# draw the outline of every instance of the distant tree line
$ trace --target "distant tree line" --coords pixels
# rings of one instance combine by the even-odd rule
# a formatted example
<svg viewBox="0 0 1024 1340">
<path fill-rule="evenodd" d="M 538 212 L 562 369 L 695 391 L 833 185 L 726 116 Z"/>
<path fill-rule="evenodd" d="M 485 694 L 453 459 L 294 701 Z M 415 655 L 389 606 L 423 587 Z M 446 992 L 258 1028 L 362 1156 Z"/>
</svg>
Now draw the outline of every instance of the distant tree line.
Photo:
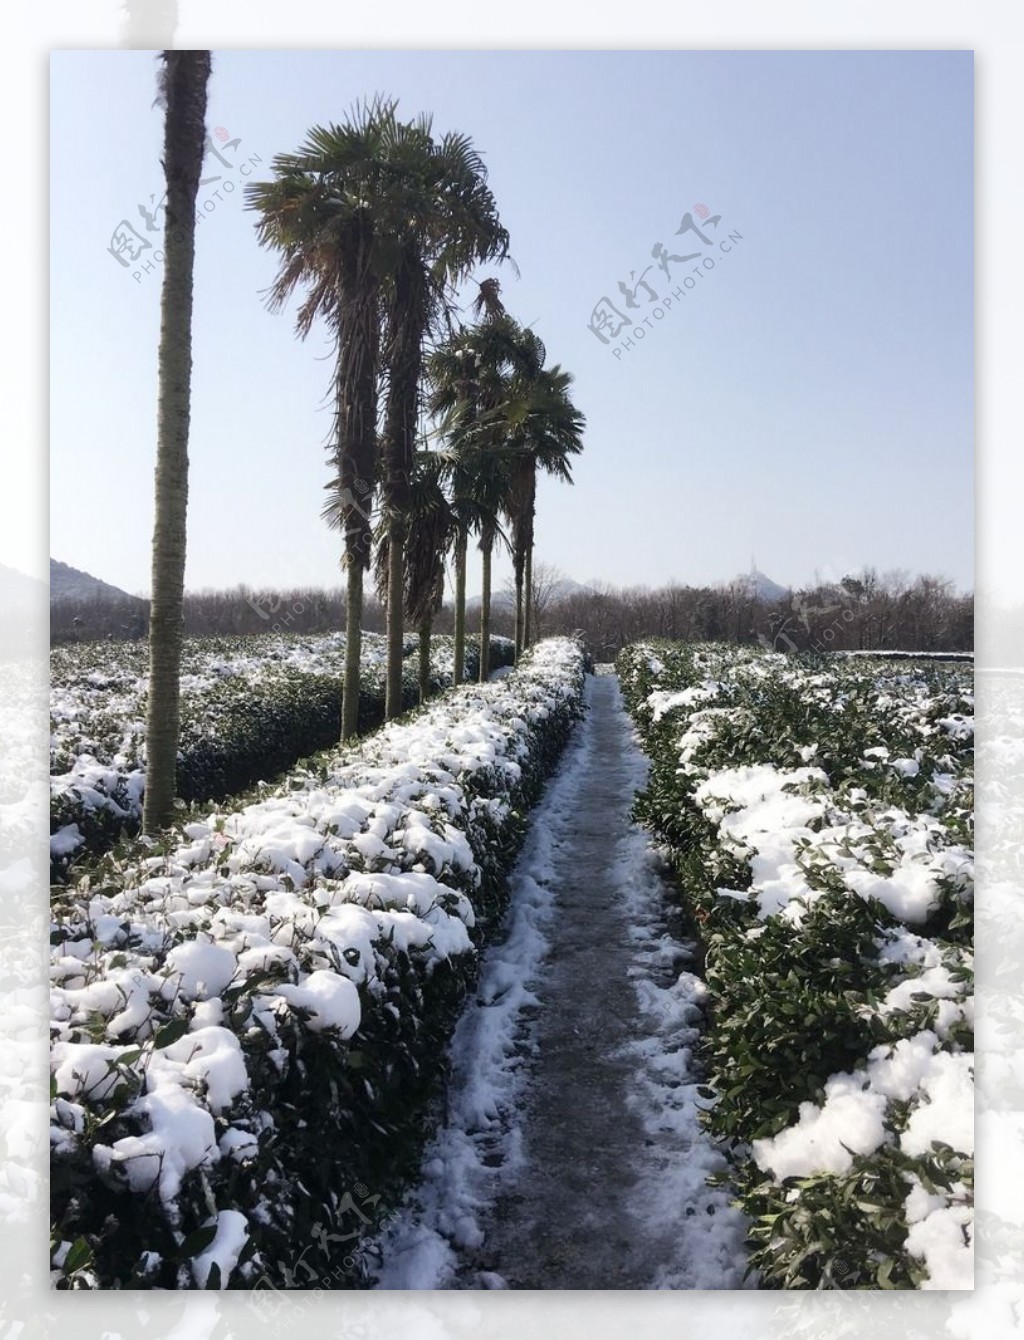
<svg viewBox="0 0 1024 1340">
<path fill-rule="evenodd" d="M 897 649 L 913 651 L 971 651 L 974 647 L 974 597 L 957 592 L 949 580 L 927 574 L 913 578 L 902 572 L 876 573 L 872 568 L 834 583 L 818 583 L 774 601 L 758 599 L 744 580 L 713 588 L 673 584 L 658 588 L 597 586 L 568 589 L 555 568 L 537 563 L 533 575 L 532 607 L 538 637 L 583 630 L 597 660 L 611 660 L 623 646 L 647 636 L 692 641 L 715 640 L 766 646 L 780 651 Z M 320 633 L 345 629 L 346 597 L 345 590 L 299 589 L 273 591 L 244 587 L 184 595 L 184 631 L 187 636 L 250 635 L 263 632 Z M 67 600 L 52 606 L 51 641 L 139 638 L 147 634 L 146 610 L 142 604 Z M 516 620 L 513 588 L 492 605 L 493 632 L 514 637 Z M 378 601 L 365 600 L 362 624 L 364 631 L 385 632 L 386 612 Z M 453 631 L 454 607 L 446 602 L 433 621 L 436 633 Z"/>
<path fill-rule="evenodd" d="M 105 598 L 71 598 L 63 597 L 50 603 L 50 640 L 52 645 L 74 641 L 113 640 L 133 640 L 147 637 L 149 626 L 149 602 L 133 598 L 121 601 Z"/>
<path fill-rule="evenodd" d="M 676 584 L 655 589 L 594 587 L 551 597 L 537 623 L 542 636 L 584 629 L 596 660 L 612 660 L 621 648 L 641 638 L 655 636 L 684 641 L 710 640 L 763 646 L 780 651 L 897 649 L 915 651 L 972 651 L 974 646 L 974 600 L 972 594 L 960 594 L 946 578 L 924 575 L 911 579 L 901 572 L 881 575 L 869 570 L 834 583 L 819 583 L 770 602 L 757 598 L 745 580 L 718 587 L 692 587 Z"/>
<path fill-rule="evenodd" d="M 243 587 L 185 593 L 183 603 L 183 630 L 186 637 L 249 635 L 271 632 L 318 633 L 345 629 L 346 605 L 344 589 L 328 590 L 307 588 L 278 591 Z M 130 603 L 103 599 L 61 599 L 51 605 L 50 620 L 51 644 L 97 640 L 132 640 L 148 637 L 148 602 L 133 598 Z M 384 610 L 378 601 L 367 599 L 364 606 L 363 629 L 375 632 L 384 631 Z"/>
</svg>

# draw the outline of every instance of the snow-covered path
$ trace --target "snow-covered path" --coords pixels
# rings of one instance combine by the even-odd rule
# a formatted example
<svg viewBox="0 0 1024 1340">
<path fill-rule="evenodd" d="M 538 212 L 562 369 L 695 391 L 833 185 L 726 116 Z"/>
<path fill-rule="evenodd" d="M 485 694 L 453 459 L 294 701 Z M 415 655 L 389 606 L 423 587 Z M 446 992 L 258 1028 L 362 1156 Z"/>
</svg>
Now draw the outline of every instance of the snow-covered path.
<svg viewBox="0 0 1024 1340">
<path fill-rule="evenodd" d="M 478 992 L 455 1029 L 445 1122 L 426 1151 L 422 1181 L 378 1245 L 378 1289 L 490 1288 L 546 1289 L 739 1288 L 745 1261 L 742 1221 L 723 1192 L 705 1187 L 705 1177 L 725 1164 L 699 1126 L 692 1056 L 703 991 L 667 900 L 657 856 L 628 816 L 634 793 L 646 778 L 647 762 L 636 746 L 614 676 L 601 674 L 588 680 L 588 713 L 537 811 L 512 880 L 513 893 L 504 936 L 484 956 Z"/>
</svg>

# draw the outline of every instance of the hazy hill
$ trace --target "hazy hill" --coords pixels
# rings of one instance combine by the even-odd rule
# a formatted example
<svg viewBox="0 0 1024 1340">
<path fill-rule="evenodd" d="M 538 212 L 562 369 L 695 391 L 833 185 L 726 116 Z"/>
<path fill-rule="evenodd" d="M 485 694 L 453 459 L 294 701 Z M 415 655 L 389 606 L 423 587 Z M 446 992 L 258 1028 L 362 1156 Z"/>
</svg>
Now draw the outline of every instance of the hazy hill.
<svg viewBox="0 0 1024 1340">
<path fill-rule="evenodd" d="M 556 601 L 564 599 L 575 594 L 588 591 L 590 588 L 570 578 L 560 578 L 552 584 L 550 599 Z M 492 590 L 491 605 L 493 610 L 512 610 L 514 606 L 514 592 L 506 587 Z M 479 594 L 467 598 L 467 609 L 479 610 L 481 600 Z"/>
<path fill-rule="evenodd" d="M 749 572 L 738 576 L 728 585 L 743 589 L 753 600 L 763 603 L 772 603 L 789 598 L 792 593 L 790 588 L 781 586 L 754 566 Z"/>
<path fill-rule="evenodd" d="M 50 563 L 50 604 L 66 601 L 99 601 L 115 603 L 136 603 L 143 607 L 147 602 L 91 575 L 51 558 Z"/>
</svg>

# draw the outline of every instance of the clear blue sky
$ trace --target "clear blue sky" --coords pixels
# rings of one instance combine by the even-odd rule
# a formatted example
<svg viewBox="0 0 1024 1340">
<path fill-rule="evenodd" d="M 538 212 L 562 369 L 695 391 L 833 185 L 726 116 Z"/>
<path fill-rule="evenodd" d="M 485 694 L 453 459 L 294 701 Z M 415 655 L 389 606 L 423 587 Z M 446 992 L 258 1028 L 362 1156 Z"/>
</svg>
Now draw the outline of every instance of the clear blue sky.
<svg viewBox="0 0 1024 1340">
<path fill-rule="evenodd" d="M 589 430 L 573 488 L 545 482 L 539 494 L 538 555 L 575 578 L 628 584 L 725 580 L 751 563 L 788 585 L 869 565 L 946 574 L 962 589 L 973 586 L 972 407 L 972 55 L 965 52 L 215 52 L 208 123 L 240 141 L 224 155 L 236 163 L 260 156 L 248 179 L 267 177 L 273 154 L 296 148 L 312 124 L 341 118 L 355 100 L 383 91 L 410 115 L 431 110 L 437 130 L 463 129 L 483 152 L 521 276 L 502 274 L 503 295 L 512 314 L 536 326 L 553 360 L 571 369 Z M 150 241 L 137 207 L 162 194 L 161 113 L 154 105 L 156 61 L 150 52 L 55 52 L 51 67 L 51 554 L 134 592 L 149 588 L 160 267 L 138 282 L 106 251 L 116 224 L 126 218 Z M 198 228 L 187 586 L 337 584 L 339 539 L 318 520 L 326 471 L 328 344 L 322 333 L 299 343 L 290 311 L 270 316 L 258 295 L 274 275 L 275 259 L 257 247 L 238 172 L 209 159 L 205 172 L 235 183 Z M 620 360 L 587 329 L 592 308 L 635 269 L 663 290 L 650 250 L 657 241 L 681 256 L 695 250 L 675 229 L 700 202 L 743 239 Z"/>
</svg>

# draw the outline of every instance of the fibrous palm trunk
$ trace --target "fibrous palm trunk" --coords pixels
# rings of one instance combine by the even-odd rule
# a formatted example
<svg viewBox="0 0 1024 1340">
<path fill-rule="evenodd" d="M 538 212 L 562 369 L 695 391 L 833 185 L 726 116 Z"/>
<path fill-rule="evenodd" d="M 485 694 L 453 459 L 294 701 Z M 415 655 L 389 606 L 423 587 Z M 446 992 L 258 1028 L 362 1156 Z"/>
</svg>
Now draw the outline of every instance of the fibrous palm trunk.
<svg viewBox="0 0 1024 1340">
<path fill-rule="evenodd" d="M 388 520 L 387 660 L 385 716 L 390 719 L 402 712 L 402 687 L 404 627 L 404 556 L 411 509 L 411 483 L 415 450 L 419 387 L 422 364 L 422 344 L 428 316 L 420 258 L 407 255 L 396 276 L 387 334 L 387 356 L 389 387 L 383 445 L 385 509 Z"/>
<path fill-rule="evenodd" d="M 513 560 L 515 595 L 515 643 L 517 660 L 530 641 L 530 599 L 531 593 L 528 560 L 533 541 L 536 483 L 536 461 L 528 452 L 517 464 L 512 493 Z"/>
<path fill-rule="evenodd" d="M 479 682 L 486 682 L 489 678 L 491 614 L 491 579 L 493 535 L 486 531 L 481 541 L 482 557 L 482 584 L 481 607 Z"/>
<path fill-rule="evenodd" d="M 430 671 L 431 636 L 432 628 L 432 616 L 428 615 L 423 618 L 419 626 L 419 698 L 422 705 L 430 695 L 431 684 Z"/>
<path fill-rule="evenodd" d="M 342 501 L 347 581 L 345 677 L 343 690 L 341 739 L 346 739 L 358 733 L 363 579 L 372 549 L 371 513 L 376 460 L 376 373 L 380 333 L 379 312 L 379 287 L 371 269 L 369 240 L 362 246 L 347 253 L 341 277 L 338 331 L 339 365 L 337 379 L 338 459 L 338 490 Z"/>
<path fill-rule="evenodd" d="M 403 522 L 396 521 L 389 526 L 388 543 L 387 632 L 387 660 L 385 716 L 390 719 L 400 714 L 402 707 L 402 683 L 404 638 L 403 605 L 404 528 Z"/>
<path fill-rule="evenodd" d="M 195 206 L 203 156 L 210 55 L 208 51 L 165 51 L 162 90 L 166 104 L 164 162 L 167 187 L 164 238 L 164 271 L 161 302 L 157 451 L 149 648 L 150 666 L 147 712 L 147 746 L 143 830 L 152 834 L 167 826 L 173 814 L 180 724 L 180 681 L 188 483 Z"/>
<path fill-rule="evenodd" d="M 464 676 L 466 630 L 466 587 L 468 535 L 461 530 L 456 540 L 455 562 L 454 655 L 453 684 L 457 686 L 463 682 Z"/>
<path fill-rule="evenodd" d="M 535 637 L 532 570 L 533 566 L 533 545 L 532 540 L 526 550 L 524 565 L 524 632 L 523 643 L 524 649 L 531 646 Z"/>
<path fill-rule="evenodd" d="M 343 696 L 342 740 L 358 734 L 359 716 L 361 642 L 361 625 L 363 609 L 363 570 L 357 561 L 346 565 L 346 629 L 345 672 Z"/>
<path fill-rule="evenodd" d="M 524 584 L 523 567 L 516 562 L 514 572 L 515 594 L 514 629 L 515 656 L 517 663 L 524 646 L 525 634 Z"/>
</svg>

